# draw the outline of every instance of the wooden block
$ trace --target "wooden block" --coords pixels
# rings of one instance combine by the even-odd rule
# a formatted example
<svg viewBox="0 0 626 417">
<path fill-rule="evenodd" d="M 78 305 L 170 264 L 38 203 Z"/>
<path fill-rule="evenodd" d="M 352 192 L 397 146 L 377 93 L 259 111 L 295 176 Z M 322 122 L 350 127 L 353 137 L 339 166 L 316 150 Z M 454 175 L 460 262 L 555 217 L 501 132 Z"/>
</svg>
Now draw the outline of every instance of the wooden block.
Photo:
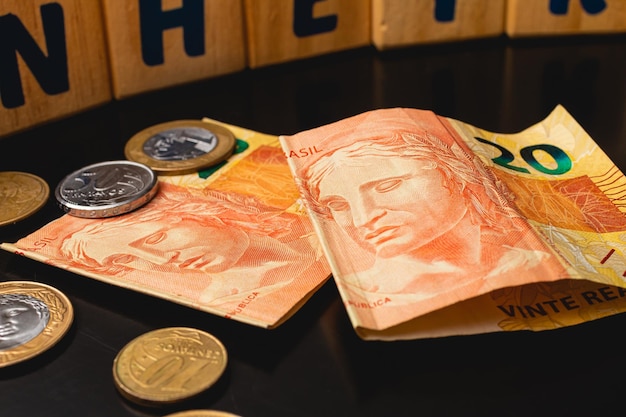
<svg viewBox="0 0 626 417">
<path fill-rule="evenodd" d="M 584 34 L 617 33 L 626 32 L 626 1 L 622 0 L 507 0 L 506 33 L 513 38 L 518 37 L 540 35 L 563 35 Z"/>
<path fill-rule="evenodd" d="M 248 40 L 248 65 L 252 68 L 294 60 L 362 46 L 370 45 L 370 0 L 245 0 L 245 10 Z"/>
<path fill-rule="evenodd" d="M 377 49 L 381 50 L 420 44 L 496 36 L 504 34 L 505 0 L 416 0 L 408 1 L 386 0 L 372 0 L 372 42 Z"/>
<path fill-rule="evenodd" d="M 105 103 L 112 99 L 100 3 L 93 0 L 1 0 L 0 8 L 0 136 L 4 136 Z"/>
<path fill-rule="evenodd" d="M 122 98 L 140 93 L 200 80 L 238 71 L 246 67 L 243 13 L 243 6 L 241 0 L 102 0 L 104 9 L 115 98 Z"/>
</svg>

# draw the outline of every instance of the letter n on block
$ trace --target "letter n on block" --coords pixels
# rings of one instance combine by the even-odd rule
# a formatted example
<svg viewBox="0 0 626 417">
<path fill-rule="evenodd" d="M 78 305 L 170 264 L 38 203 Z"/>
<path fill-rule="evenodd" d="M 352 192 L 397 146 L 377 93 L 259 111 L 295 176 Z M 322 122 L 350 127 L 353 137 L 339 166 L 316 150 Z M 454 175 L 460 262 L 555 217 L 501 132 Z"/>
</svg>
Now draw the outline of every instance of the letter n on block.
<svg viewBox="0 0 626 417">
<path fill-rule="evenodd" d="M 622 0 L 508 0 L 507 6 L 506 29 L 507 35 L 511 37 L 563 35 L 614 33 L 626 33 L 626 1 Z"/>
<path fill-rule="evenodd" d="M 248 64 L 252 68 L 290 61 L 368 45 L 370 44 L 370 0 L 245 0 L 246 17 L 248 41 Z"/>
<path fill-rule="evenodd" d="M 504 33 L 505 0 L 414 0 L 408 1 L 386 0 L 372 0 L 372 42 L 378 50 L 388 49 L 422 44 L 498 36 Z"/>
<path fill-rule="evenodd" d="M 246 67 L 243 13 L 242 0 L 103 0 L 115 98 L 122 98 L 140 93 L 201 80 L 241 70 Z"/>
<path fill-rule="evenodd" d="M 0 5 L 0 136 L 4 136 L 108 102 L 112 97 L 100 2 L 80 0 L 1 0 Z"/>
</svg>

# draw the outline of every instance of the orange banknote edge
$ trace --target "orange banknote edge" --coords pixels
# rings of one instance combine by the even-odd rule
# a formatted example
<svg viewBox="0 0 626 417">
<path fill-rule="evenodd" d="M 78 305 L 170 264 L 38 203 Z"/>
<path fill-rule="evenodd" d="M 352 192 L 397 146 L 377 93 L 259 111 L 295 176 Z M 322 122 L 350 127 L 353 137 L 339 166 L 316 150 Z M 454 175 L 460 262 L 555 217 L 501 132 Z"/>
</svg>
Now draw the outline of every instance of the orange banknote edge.
<svg viewBox="0 0 626 417">
<path fill-rule="evenodd" d="M 621 237 L 626 229 L 623 201 L 626 191 L 625 177 L 565 109 L 559 105 L 544 121 L 516 134 L 493 133 L 423 110 L 398 108 L 375 110 L 280 139 L 301 194 L 323 246 L 345 306 L 355 329 L 362 338 L 393 340 L 512 330 L 542 330 L 580 323 L 625 311 L 625 246 Z"/>
<path fill-rule="evenodd" d="M 191 174 L 160 176 L 158 194 L 143 207 L 122 216 L 102 219 L 86 219 L 65 215 L 14 243 L 2 243 L 3 249 L 94 279 L 168 300 L 226 318 L 265 328 L 275 328 L 294 314 L 315 291 L 330 277 L 330 272 L 309 219 L 298 201 L 298 193 L 276 137 L 211 120 L 204 120 L 230 129 L 237 139 L 237 150 L 229 159 L 217 167 Z"/>
</svg>

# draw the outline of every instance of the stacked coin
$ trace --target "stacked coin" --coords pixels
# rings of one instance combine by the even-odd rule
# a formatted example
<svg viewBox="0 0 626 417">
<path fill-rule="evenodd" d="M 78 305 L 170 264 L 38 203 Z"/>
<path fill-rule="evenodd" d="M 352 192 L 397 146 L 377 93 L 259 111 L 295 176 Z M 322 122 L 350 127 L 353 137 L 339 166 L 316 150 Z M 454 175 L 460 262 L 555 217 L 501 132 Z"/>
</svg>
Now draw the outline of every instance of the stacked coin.
<svg viewBox="0 0 626 417">
<path fill-rule="evenodd" d="M 127 159 L 147 165 L 159 175 L 182 175 L 203 170 L 224 161 L 234 152 L 236 140 L 231 131 L 219 125 L 195 120 L 181 120 L 154 125 L 141 131 L 133 136 L 127 143 L 125 147 L 125 155 Z"/>
<path fill-rule="evenodd" d="M 58 185 L 55 191 L 56 198 L 61 208 L 67 213 L 78 217 L 91 218 L 104 218 L 127 213 L 142 206 L 152 199 L 158 190 L 158 181 L 154 172 L 148 167 L 142 164 L 130 161 L 107 161 L 86 166 L 66 176 Z"/>
<path fill-rule="evenodd" d="M 58 185 L 55 191 L 55 196 L 60 207 L 68 214 L 86 218 L 104 218 L 127 213 L 142 206 L 152 199 L 157 191 L 158 182 L 157 175 L 181 175 L 200 171 L 219 164 L 233 154 L 237 140 L 229 129 L 216 124 L 194 120 L 181 120 L 154 125 L 135 134 L 125 145 L 125 155 L 128 161 L 110 161 L 89 165 L 69 174 Z M 3 219 L 0 215 L 0 226 Z"/>
<path fill-rule="evenodd" d="M 6 172 L 0 172 L 0 226 L 12 224 L 27 218 L 43 207 L 47 202 L 49 195 L 49 186 L 44 180 L 35 175 L 23 172 L 11 171 Z"/>
<path fill-rule="evenodd" d="M 42 353 L 57 343 L 67 332 L 73 322 L 73 308 L 67 297 L 60 291 L 50 286 L 40 283 L 24 281 L 10 281 L 0 283 L 0 367 L 11 365 L 29 359 Z"/>
<path fill-rule="evenodd" d="M 113 376 L 116 387 L 125 398 L 142 405 L 158 405 L 178 402 L 192 397 L 211 387 L 224 372 L 227 362 L 227 353 L 222 343 L 211 334 L 193 328 L 179 327 L 173 327 L 154 330 L 131 340 L 118 354 L 113 363 Z"/>
</svg>

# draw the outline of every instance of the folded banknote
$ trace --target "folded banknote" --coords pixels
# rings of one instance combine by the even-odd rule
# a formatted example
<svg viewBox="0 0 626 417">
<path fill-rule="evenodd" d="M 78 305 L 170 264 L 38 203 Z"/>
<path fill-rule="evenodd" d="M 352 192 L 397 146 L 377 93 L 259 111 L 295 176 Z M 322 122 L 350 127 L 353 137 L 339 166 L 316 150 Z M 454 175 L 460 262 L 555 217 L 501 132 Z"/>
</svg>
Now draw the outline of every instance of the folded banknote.
<svg viewBox="0 0 626 417">
<path fill-rule="evenodd" d="M 565 109 L 559 105 L 543 122 L 515 134 L 492 133 L 428 111 L 399 108 L 375 110 L 280 139 L 286 157 L 326 255 L 346 309 L 358 334 L 365 339 L 395 340 L 513 330 L 545 330 L 584 322 L 626 310 L 626 265 L 624 261 L 626 229 L 626 181 L 623 174 Z"/>
<path fill-rule="evenodd" d="M 298 200 L 298 193 L 276 136 L 271 136 L 206 119 L 210 123 L 219 124 L 231 130 L 237 139 L 237 151 L 225 164 L 192 174 L 159 176 L 159 192 L 147 205 L 128 214 L 104 219 L 88 219 L 65 215 L 15 243 L 3 243 L 2 248 L 82 275 L 158 297 L 231 319 L 262 327 L 272 328 L 280 324 L 294 313 L 331 275 L 310 221 Z"/>
<path fill-rule="evenodd" d="M 272 136 L 206 119 L 231 129 L 238 139 L 238 150 L 223 166 L 192 174 L 159 177 L 160 191 L 149 204 L 131 213 L 108 219 L 83 219 L 65 215 L 15 243 L 3 243 L 0 247 L 99 280 L 159 297 L 231 319 L 271 329 L 291 316 L 332 274 L 348 315 L 358 335 L 365 339 L 396 340 L 520 330 L 547 330 L 585 322 L 626 311 L 626 177 L 564 108 L 558 105 L 545 120 L 518 133 L 494 133 L 424 110 L 397 108 L 375 110 L 289 136 Z"/>
</svg>

